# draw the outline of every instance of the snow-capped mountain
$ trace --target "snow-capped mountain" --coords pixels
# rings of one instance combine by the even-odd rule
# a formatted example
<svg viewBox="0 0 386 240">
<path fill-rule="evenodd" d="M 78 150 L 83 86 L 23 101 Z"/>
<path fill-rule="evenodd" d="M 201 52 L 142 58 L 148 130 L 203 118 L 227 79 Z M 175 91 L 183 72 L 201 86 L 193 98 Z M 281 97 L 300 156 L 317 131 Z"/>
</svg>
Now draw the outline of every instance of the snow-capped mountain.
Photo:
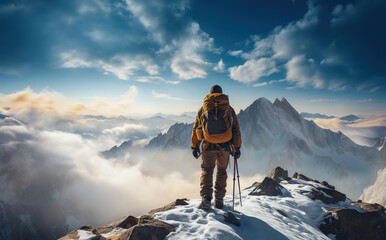
<svg viewBox="0 0 386 240">
<path fill-rule="evenodd" d="M 164 150 L 183 147 L 184 148 L 189 148 L 193 125 L 194 124 L 177 123 L 170 127 L 166 133 L 164 134 L 160 133 L 148 143 L 147 148 L 160 148 Z"/>
<path fill-rule="evenodd" d="M 225 205 L 223 209 L 212 208 L 208 212 L 197 208 L 201 199 L 178 199 L 164 207 L 152 210 L 147 214 L 139 217 L 129 216 L 110 224 L 97 228 L 87 225 L 74 230 L 58 240 L 113 239 L 127 240 L 142 239 L 262 239 L 270 239 L 274 240 L 285 239 L 359 239 L 383 239 L 386 235 L 385 209 L 381 205 L 359 202 L 350 202 L 343 193 L 336 191 L 334 187 L 325 182 L 321 182 L 296 173 L 289 179 L 287 171 L 277 167 L 260 183 L 256 183 L 241 192 L 242 205 L 237 194 L 235 201 L 235 208 L 232 210 L 232 195 L 225 196 L 224 201 Z"/>
<path fill-rule="evenodd" d="M 386 164 L 386 160 L 375 148 L 357 145 L 342 133 L 320 128 L 312 121 L 305 120 L 288 102 L 285 98 L 275 100 L 273 104 L 265 98 L 260 98 L 239 113 L 238 117 L 243 141 L 241 163 L 243 167 L 243 173 L 251 176 L 256 173 L 265 174 L 274 166 L 280 165 L 292 171 L 299 167 L 306 174 L 314 175 L 318 178 L 328 178 L 340 189 L 348 189 L 349 197 L 358 198 L 362 192 L 363 188 L 369 185 L 374 181 L 377 171 L 384 168 Z M 189 149 L 192 125 L 175 124 L 167 133 L 159 135 L 150 141 L 148 147 L 164 149 L 183 148 Z"/>
</svg>

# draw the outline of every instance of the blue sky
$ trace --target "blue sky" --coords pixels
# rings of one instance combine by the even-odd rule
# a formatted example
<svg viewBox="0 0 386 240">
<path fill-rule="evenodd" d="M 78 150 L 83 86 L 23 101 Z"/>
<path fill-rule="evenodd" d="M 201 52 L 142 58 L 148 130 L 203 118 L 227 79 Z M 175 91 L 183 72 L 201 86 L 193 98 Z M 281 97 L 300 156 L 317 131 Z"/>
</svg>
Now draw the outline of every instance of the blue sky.
<svg viewBox="0 0 386 240">
<path fill-rule="evenodd" d="M 130 113 L 149 113 L 153 112 L 178 113 L 197 110 L 212 84 L 219 84 L 230 97 L 232 105 L 238 110 L 246 107 L 259 97 L 265 97 L 272 101 L 276 98 L 286 97 L 298 111 L 318 112 L 332 115 L 385 113 L 386 47 L 385 16 L 386 2 L 381 0 L 343 1 L 326 0 L 322 1 L 280 0 L 265 1 L 229 0 L 220 1 L 186 0 L 173 1 L 135 0 L 118 1 L 96 0 L 49 0 L 21 1 L 1 1 L 0 9 L 0 97 L 30 88 L 32 92 L 57 92 L 72 100 L 86 103 L 96 98 L 116 99 L 128 92 L 136 94 Z"/>
</svg>

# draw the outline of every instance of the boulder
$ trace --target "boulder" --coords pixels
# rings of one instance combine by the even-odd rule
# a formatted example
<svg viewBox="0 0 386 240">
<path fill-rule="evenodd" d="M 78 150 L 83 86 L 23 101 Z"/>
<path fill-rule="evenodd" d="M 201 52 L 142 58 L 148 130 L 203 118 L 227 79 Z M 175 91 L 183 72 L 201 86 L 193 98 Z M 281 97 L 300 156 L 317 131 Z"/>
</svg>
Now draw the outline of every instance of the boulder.
<svg viewBox="0 0 386 240">
<path fill-rule="evenodd" d="M 163 212 L 172 209 L 174 209 L 176 206 L 187 205 L 189 204 L 185 201 L 188 201 L 187 197 L 182 199 L 177 199 L 169 204 L 165 206 L 160 208 L 154 209 L 150 211 L 149 212 L 150 215 L 153 215 L 158 212 Z"/>
<path fill-rule="evenodd" d="M 149 240 L 147 239 L 156 240 L 161 240 L 165 238 L 170 232 L 175 231 L 174 227 L 168 224 L 158 220 L 153 219 L 151 215 L 145 215 L 139 219 L 139 224 L 132 227 L 126 231 L 123 232 L 113 239 L 118 240 Z"/>
<path fill-rule="evenodd" d="M 376 211 L 385 211 L 385 209 L 382 205 L 375 203 L 366 203 L 359 200 L 357 201 L 359 202 L 351 202 L 351 204 L 359 207 L 369 212 Z"/>
<path fill-rule="evenodd" d="M 320 200 L 324 203 L 327 204 L 331 204 L 336 203 L 340 201 L 345 201 L 346 199 L 346 195 L 338 191 L 332 189 L 320 187 L 317 188 L 310 191 L 312 192 L 308 195 L 312 200 Z"/>
<path fill-rule="evenodd" d="M 249 195 L 253 195 L 260 196 L 260 195 L 275 196 L 282 195 L 282 191 L 280 191 L 284 188 L 278 183 L 272 179 L 267 177 L 266 176 L 262 183 L 257 186 Z"/>
<path fill-rule="evenodd" d="M 164 222 L 155 219 L 150 215 L 145 215 L 138 218 L 131 216 L 129 216 L 118 221 L 114 223 L 104 226 L 100 228 L 94 228 L 93 226 L 89 225 L 84 226 L 73 231 L 68 234 L 59 240 L 79 240 L 78 230 L 82 230 L 87 231 L 95 236 L 87 239 L 92 240 L 105 240 L 106 238 L 101 235 L 110 232 L 115 228 L 119 228 L 126 229 L 117 232 L 113 235 L 109 237 L 109 239 L 120 240 L 145 240 L 149 239 L 154 240 L 160 240 L 165 238 L 170 232 L 175 231 L 174 227 Z"/>
<path fill-rule="evenodd" d="M 350 239 L 351 240 L 368 239 L 377 240 L 386 239 L 386 214 L 382 211 L 365 212 L 361 213 L 353 209 L 330 208 L 326 208 L 327 214 L 323 220 L 320 226 L 320 230 L 326 235 L 330 234 L 334 234 L 336 240 Z"/>
<path fill-rule="evenodd" d="M 334 186 L 329 184 L 328 182 L 324 181 L 322 181 L 321 184 L 326 187 L 333 189 L 335 189 L 335 187 Z"/>
<path fill-rule="evenodd" d="M 311 179 L 302 174 L 298 174 L 297 179 L 307 181 L 311 181 Z"/>
<path fill-rule="evenodd" d="M 288 171 L 283 169 L 282 168 L 278 166 L 278 167 L 273 168 L 268 175 L 268 177 L 278 182 L 285 180 L 290 180 L 290 178 L 288 176 Z"/>
<path fill-rule="evenodd" d="M 133 226 L 138 224 L 138 220 L 136 217 L 132 216 L 128 216 L 128 217 L 123 218 L 120 220 L 105 226 L 98 228 L 97 230 L 100 234 L 104 234 L 109 232 L 113 230 L 115 228 L 120 227 L 118 228 L 128 229 Z"/>
<path fill-rule="evenodd" d="M 292 176 L 292 178 L 297 179 L 298 179 L 298 173 L 296 171 Z"/>
<path fill-rule="evenodd" d="M 240 222 L 239 221 L 234 215 L 232 212 L 228 212 L 226 215 L 222 215 L 224 216 L 225 223 L 226 222 L 230 223 L 236 226 L 240 226 Z"/>
</svg>

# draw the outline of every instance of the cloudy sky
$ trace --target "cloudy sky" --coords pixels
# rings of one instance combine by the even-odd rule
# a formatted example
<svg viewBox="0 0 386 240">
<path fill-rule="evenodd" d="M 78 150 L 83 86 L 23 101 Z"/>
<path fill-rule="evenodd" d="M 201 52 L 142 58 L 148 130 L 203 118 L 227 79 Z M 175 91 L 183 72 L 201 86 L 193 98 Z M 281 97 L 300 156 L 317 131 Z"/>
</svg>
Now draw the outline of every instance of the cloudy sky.
<svg viewBox="0 0 386 240">
<path fill-rule="evenodd" d="M 69 112 L 102 114 L 167 113 L 181 113 L 187 111 L 196 111 L 213 84 L 219 84 L 230 97 L 232 105 L 238 110 L 246 107 L 259 97 L 265 97 L 272 101 L 276 98 L 286 97 L 298 111 L 317 112 L 334 115 L 355 114 L 379 114 L 385 112 L 386 96 L 386 47 L 385 16 L 386 2 L 382 0 L 327 0 L 323 1 L 287 0 L 254 1 L 242 0 L 205 1 L 201 0 L 124 0 L 19 0 L 11 1 L 3 0 L 0 4 L 0 100 L 2 107 L 40 107 L 65 109 Z"/>
</svg>

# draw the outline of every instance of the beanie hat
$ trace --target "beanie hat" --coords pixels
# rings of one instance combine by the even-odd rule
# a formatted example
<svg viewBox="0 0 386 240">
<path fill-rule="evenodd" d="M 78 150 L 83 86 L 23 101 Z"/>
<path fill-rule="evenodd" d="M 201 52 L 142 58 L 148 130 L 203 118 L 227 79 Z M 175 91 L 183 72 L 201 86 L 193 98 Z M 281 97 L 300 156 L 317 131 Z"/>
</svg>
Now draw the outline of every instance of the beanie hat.
<svg viewBox="0 0 386 240">
<path fill-rule="evenodd" d="M 210 90 L 210 94 L 215 93 L 222 93 L 222 88 L 218 85 L 213 85 Z"/>
</svg>

